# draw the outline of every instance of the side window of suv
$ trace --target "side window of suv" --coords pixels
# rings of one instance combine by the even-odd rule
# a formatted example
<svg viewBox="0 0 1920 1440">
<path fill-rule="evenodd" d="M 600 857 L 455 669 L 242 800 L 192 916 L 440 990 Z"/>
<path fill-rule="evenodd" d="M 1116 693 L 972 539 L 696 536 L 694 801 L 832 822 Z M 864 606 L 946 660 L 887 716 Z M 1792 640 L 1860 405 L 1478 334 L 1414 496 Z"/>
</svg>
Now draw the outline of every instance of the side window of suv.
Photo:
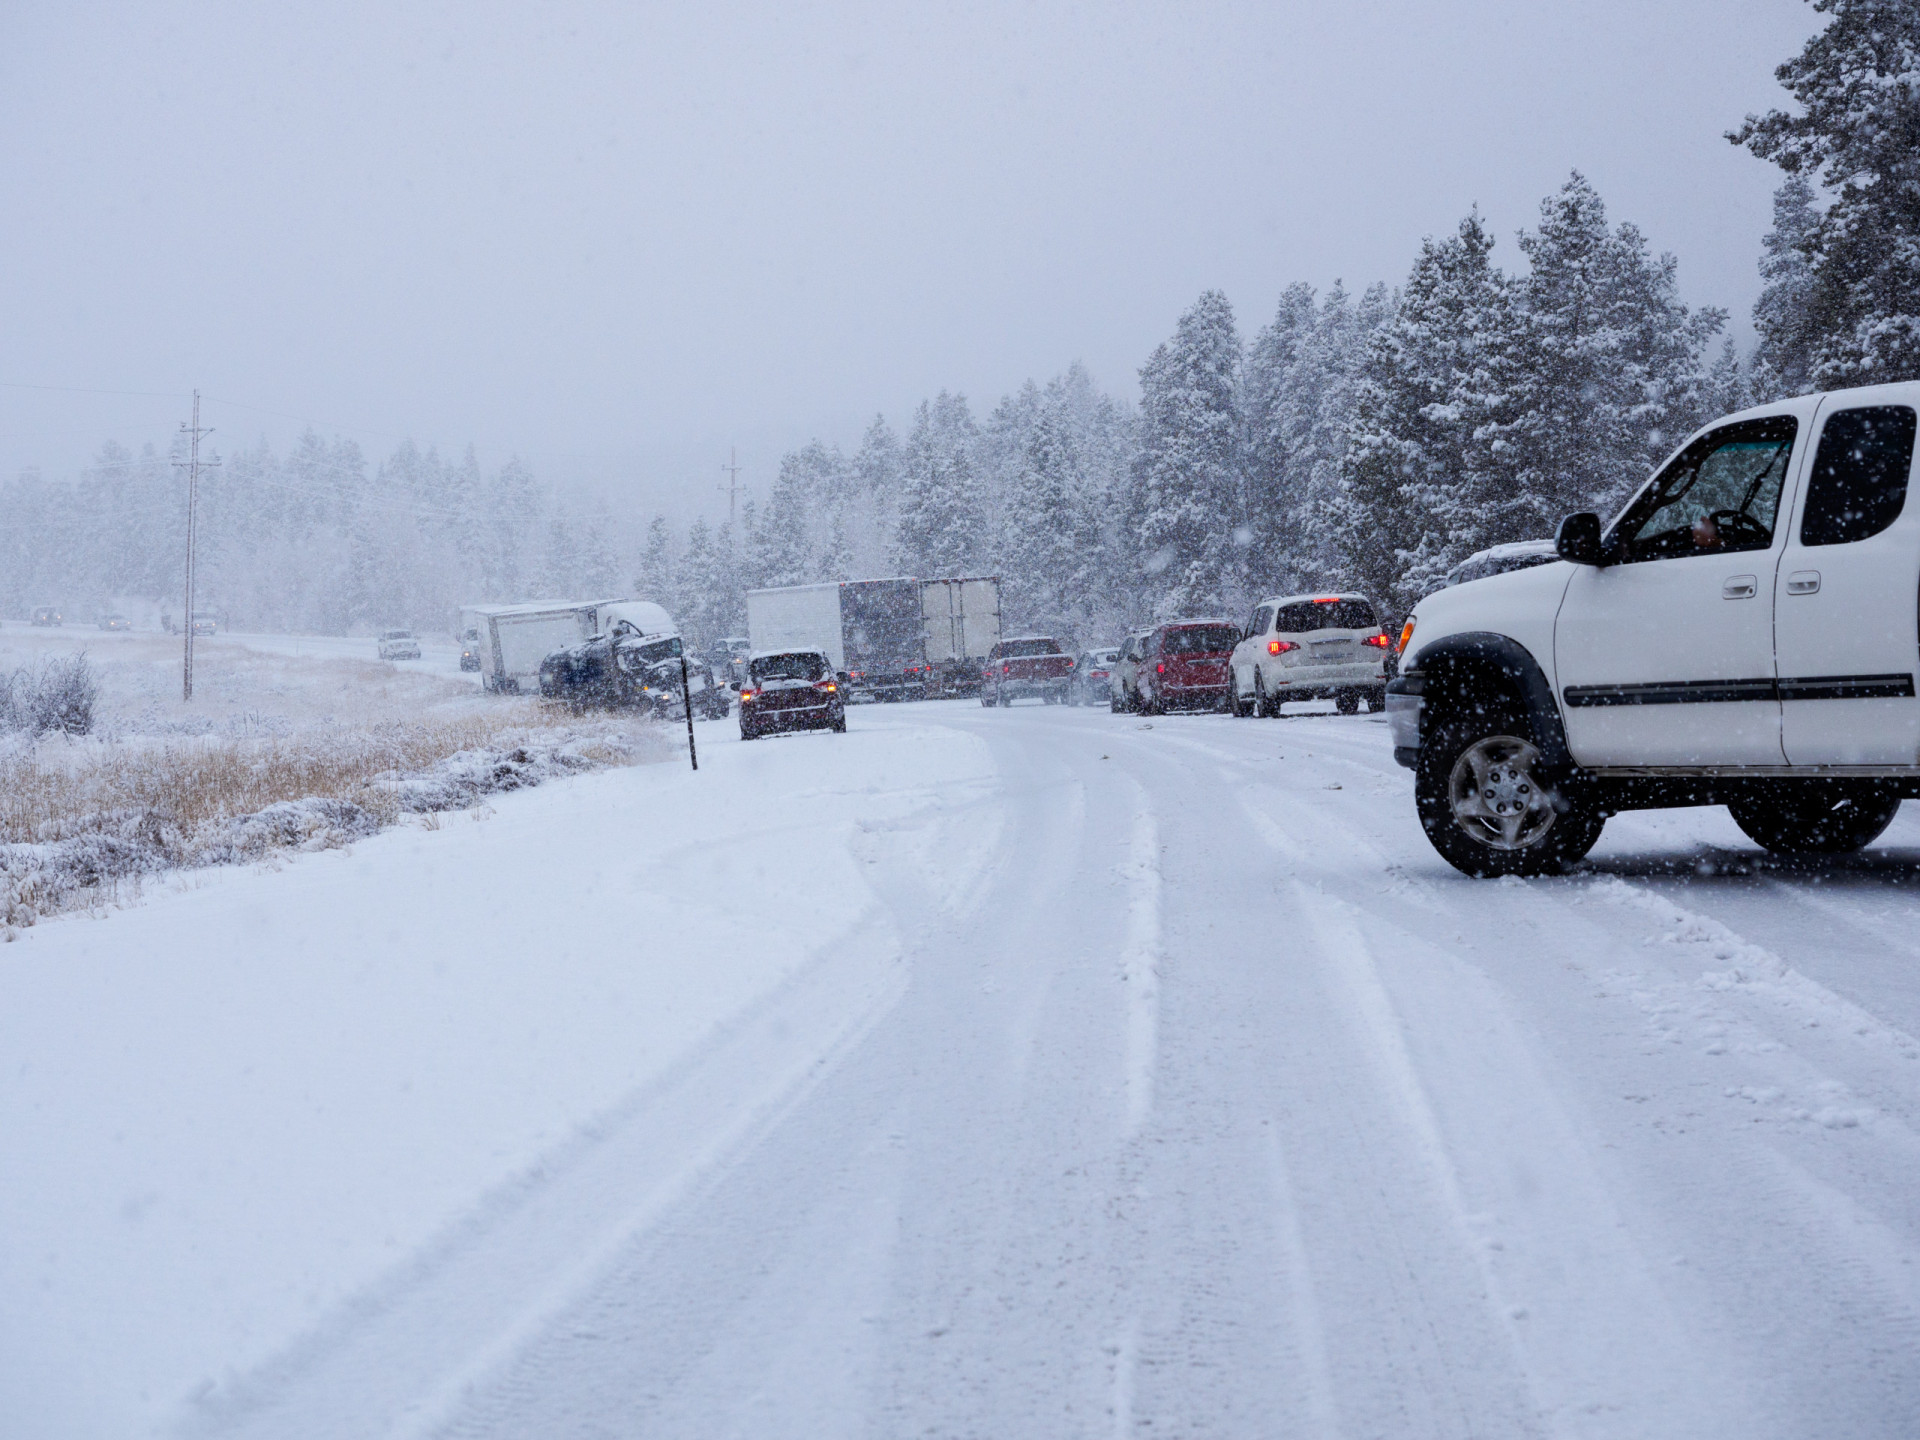
<svg viewBox="0 0 1920 1440">
<path fill-rule="evenodd" d="M 1259 606 L 1255 610 L 1249 623 L 1248 636 L 1265 634 L 1271 625 L 1273 613 L 1273 606 Z"/>
<path fill-rule="evenodd" d="M 1907 406 L 1883 406 L 1840 411 L 1826 420 L 1812 467 L 1800 535 L 1801 545 L 1818 546 L 1847 543 L 1869 538 L 1891 526 L 1904 507 L 1915 443 L 1916 412 Z"/>
<path fill-rule="evenodd" d="M 1721 427 L 1691 444 L 1633 501 L 1615 528 L 1613 539 L 1620 561 L 1635 562 L 1769 548 L 1797 428 L 1793 416 L 1776 416 Z"/>
</svg>

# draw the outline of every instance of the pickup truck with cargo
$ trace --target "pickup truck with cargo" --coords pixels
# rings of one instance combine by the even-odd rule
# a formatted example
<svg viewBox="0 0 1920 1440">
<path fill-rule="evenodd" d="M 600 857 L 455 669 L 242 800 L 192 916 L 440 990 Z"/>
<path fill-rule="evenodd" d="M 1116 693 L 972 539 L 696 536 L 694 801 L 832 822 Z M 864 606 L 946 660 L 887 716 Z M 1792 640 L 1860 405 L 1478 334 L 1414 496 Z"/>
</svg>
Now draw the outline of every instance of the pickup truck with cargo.
<svg viewBox="0 0 1920 1440">
<path fill-rule="evenodd" d="M 1076 664 L 1053 637 L 1030 636 L 1005 639 L 991 648 L 982 675 L 981 701 L 984 707 L 1009 706 L 1017 699 L 1035 695 L 1048 705 L 1065 703 Z"/>
<path fill-rule="evenodd" d="M 1725 805 L 1748 838 L 1776 853 L 1849 853 L 1873 842 L 1905 798 L 1920 796 L 1920 505 L 1909 504 L 1920 384 L 1906 383 L 1799 397 L 1742 411 L 1692 434 L 1610 522 L 1589 511 L 1566 517 L 1556 539 L 1557 561 L 1451 586 L 1419 601 L 1401 634 L 1401 672 L 1386 690 L 1396 758 L 1414 771 L 1417 816 L 1436 850 L 1455 867 L 1475 876 L 1543 873 L 1584 856 L 1613 812 L 1669 806 Z"/>
</svg>

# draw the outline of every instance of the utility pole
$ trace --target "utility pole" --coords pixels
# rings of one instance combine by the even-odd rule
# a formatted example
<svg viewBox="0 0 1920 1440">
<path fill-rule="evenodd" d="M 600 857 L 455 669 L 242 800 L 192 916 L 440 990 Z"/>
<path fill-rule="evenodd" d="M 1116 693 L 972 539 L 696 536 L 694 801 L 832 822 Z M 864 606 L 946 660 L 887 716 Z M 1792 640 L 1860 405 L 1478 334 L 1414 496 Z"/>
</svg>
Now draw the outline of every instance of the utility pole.
<svg viewBox="0 0 1920 1440">
<path fill-rule="evenodd" d="M 719 467 L 730 476 L 727 492 L 729 496 L 729 531 L 734 529 L 738 482 L 737 477 L 741 468 L 737 464 L 737 453 L 735 447 L 730 447 L 730 463 Z"/>
<path fill-rule="evenodd" d="M 190 702 L 193 697 L 193 675 L 197 494 L 198 471 L 201 467 L 199 453 L 201 436 L 213 432 L 200 426 L 200 397 L 197 389 L 193 392 L 192 427 L 183 426 L 181 431 L 189 436 L 189 461 L 173 463 L 188 470 L 187 541 L 185 592 L 183 682 L 183 699 Z"/>
</svg>

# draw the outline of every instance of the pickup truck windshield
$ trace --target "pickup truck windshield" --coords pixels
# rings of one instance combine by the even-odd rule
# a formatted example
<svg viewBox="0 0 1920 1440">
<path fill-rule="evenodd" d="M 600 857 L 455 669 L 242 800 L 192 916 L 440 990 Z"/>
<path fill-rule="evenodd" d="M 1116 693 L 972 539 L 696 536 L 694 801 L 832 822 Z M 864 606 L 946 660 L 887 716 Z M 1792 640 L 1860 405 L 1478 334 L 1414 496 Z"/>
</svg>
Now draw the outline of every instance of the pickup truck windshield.
<svg viewBox="0 0 1920 1440">
<path fill-rule="evenodd" d="M 1059 654 L 1063 653 L 1056 642 L 1048 639 L 1034 639 L 1005 642 L 1000 648 L 1000 658 L 1016 658 Z"/>
</svg>

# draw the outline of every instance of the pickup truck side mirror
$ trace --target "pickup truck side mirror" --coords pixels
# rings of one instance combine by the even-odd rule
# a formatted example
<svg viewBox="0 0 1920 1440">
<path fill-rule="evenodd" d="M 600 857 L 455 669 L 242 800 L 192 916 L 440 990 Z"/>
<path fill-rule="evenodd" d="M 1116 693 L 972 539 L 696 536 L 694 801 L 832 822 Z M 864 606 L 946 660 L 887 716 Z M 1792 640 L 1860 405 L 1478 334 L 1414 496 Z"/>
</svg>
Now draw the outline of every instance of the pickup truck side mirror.
<svg viewBox="0 0 1920 1440">
<path fill-rule="evenodd" d="M 1592 512 L 1577 512 L 1564 518 L 1557 532 L 1555 544 L 1558 557 L 1576 564 L 1599 566 L 1606 563 L 1599 515 Z"/>
</svg>

